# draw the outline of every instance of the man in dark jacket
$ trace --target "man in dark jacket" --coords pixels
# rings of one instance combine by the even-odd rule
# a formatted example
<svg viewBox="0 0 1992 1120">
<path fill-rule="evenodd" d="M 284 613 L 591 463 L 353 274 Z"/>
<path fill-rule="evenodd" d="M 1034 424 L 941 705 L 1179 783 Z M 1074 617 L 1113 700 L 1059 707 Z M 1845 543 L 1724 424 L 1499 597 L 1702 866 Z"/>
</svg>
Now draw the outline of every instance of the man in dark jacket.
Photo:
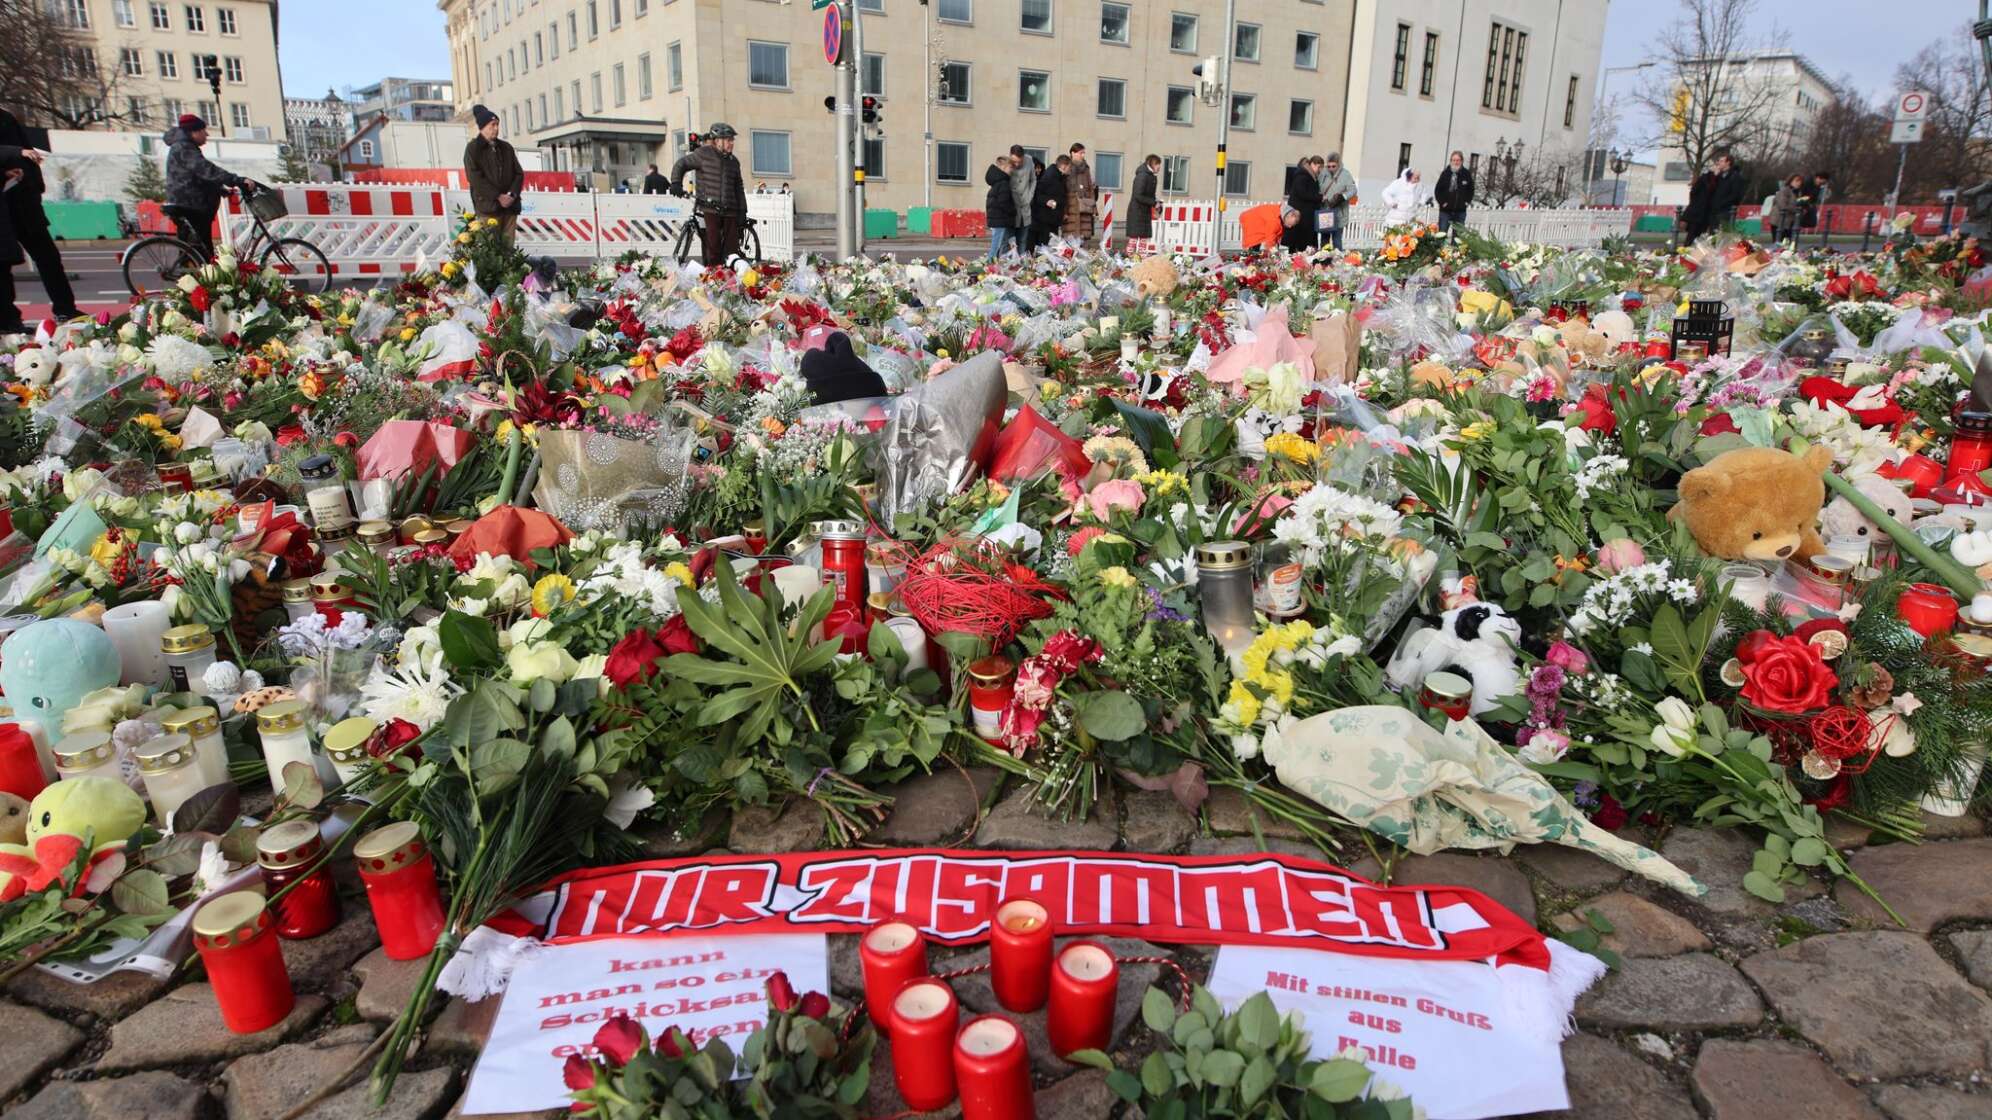
<svg viewBox="0 0 1992 1120">
<path fill-rule="evenodd" d="M 212 260 L 216 252 L 210 234 L 224 190 L 256 187 L 252 181 L 226 171 L 208 160 L 200 150 L 208 138 L 206 121 L 194 114 L 183 114 L 165 136 L 168 152 L 166 167 L 167 186 L 165 212 L 181 226 L 181 235 Z"/>
<path fill-rule="evenodd" d="M 1438 229 L 1443 232 L 1465 225 L 1467 210 L 1473 200 L 1475 186 L 1473 172 L 1466 167 L 1462 153 L 1456 150 L 1451 153 L 1447 167 L 1439 176 L 1435 185 L 1434 198 L 1439 211 Z"/>
<path fill-rule="evenodd" d="M 643 182 L 642 193 L 647 194 L 667 194 L 669 190 L 669 181 L 660 171 L 658 165 L 650 164 Z"/>
<path fill-rule="evenodd" d="M 15 290 L 11 269 L 25 258 L 18 240 L 10 207 L 0 206 L 0 335 L 27 333 L 27 328 L 15 303 Z M 17 191 L 35 169 L 36 157 L 29 151 L 17 146 L 0 146 L 0 185 L 10 185 Z"/>
<path fill-rule="evenodd" d="M 985 202 L 985 215 L 991 243 L 988 259 L 993 261 L 1001 255 L 1007 245 L 1015 243 L 1021 252 L 1023 246 L 1015 240 L 1015 228 L 1019 224 L 1011 181 L 1011 157 L 1000 154 L 985 172 L 985 182 L 988 187 Z"/>
<path fill-rule="evenodd" d="M 521 210 L 524 172 L 512 146 L 500 138 L 500 118 L 482 104 L 473 106 L 472 114 L 478 132 L 467 145 L 463 159 L 474 212 L 477 216 L 499 219 L 505 240 L 512 241 Z"/>
<path fill-rule="evenodd" d="M 1721 229 L 1734 220 L 1745 190 L 1744 176 L 1735 166 L 1728 152 L 1717 153 L 1711 168 L 1703 172 L 1693 183 L 1684 216 L 1685 242 L 1691 243 L 1713 230 Z"/>
<path fill-rule="evenodd" d="M 1317 174 L 1326 162 L 1319 157 L 1310 156 L 1288 170 L 1282 219 L 1284 227 L 1280 244 L 1289 251 L 1300 252 L 1319 247 L 1316 216 L 1323 203 Z"/>
<path fill-rule="evenodd" d="M 1028 249 L 1033 252 L 1049 243 L 1060 229 L 1064 216 L 1062 210 L 1066 191 L 1065 174 L 1071 163 L 1070 155 L 1059 155 L 1051 168 L 1047 168 L 1038 179 L 1030 209 L 1031 225 Z"/>
<path fill-rule="evenodd" d="M 696 174 L 695 190 L 698 208 L 704 219 L 701 229 L 704 263 L 708 268 L 724 264 L 738 249 L 742 221 L 747 210 L 744 183 L 739 162 L 733 154 L 737 134 L 731 125 L 716 122 L 708 131 L 704 142 L 677 161 L 670 176 L 673 193 L 683 194 L 685 174 Z"/>
<path fill-rule="evenodd" d="M 1133 177 L 1125 226 L 1127 239 L 1151 239 L 1153 235 L 1155 210 L 1158 200 L 1158 182 L 1162 163 L 1160 155 L 1150 154 Z"/>
<path fill-rule="evenodd" d="M 26 257 L 33 261 L 42 284 L 50 299 L 53 316 L 60 321 L 80 315 L 60 252 L 49 232 L 50 226 L 42 205 L 45 184 L 37 156 L 22 125 L 10 112 L 0 108 L 0 147 L 20 148 L 23 153 L 20 180 L 4 194 L 14 235 Z"/>
</svg>

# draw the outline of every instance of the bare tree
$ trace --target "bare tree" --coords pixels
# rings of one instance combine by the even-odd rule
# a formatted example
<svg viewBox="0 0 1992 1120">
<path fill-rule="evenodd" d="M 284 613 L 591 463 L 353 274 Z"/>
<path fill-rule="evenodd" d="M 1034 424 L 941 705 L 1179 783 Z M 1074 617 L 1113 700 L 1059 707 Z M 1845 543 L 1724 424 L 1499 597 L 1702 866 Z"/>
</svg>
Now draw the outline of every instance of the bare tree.
<svg viewBox="0 0 1992 1120">
<path fill-rule="evenodd" d="M 0 0 L 0 76 L 0 105 L 15 110 L 21 119 L 59 128 L 78 129 L 123 120 L 128 115 L 118 103 L 116 95 L 123 73 L 115 61 L 105 65 L 97 56 L 95 39 L 72 22 L 66 8 L 40 0 Z"/>
<path fill-rule="evenodd" d="M 1766 44 L 1753 41 L 1747 26 L 1756 10 L 1756 0 L 1681 0 L 1682 14 L 1656 44 L 1657 77 L 1639 88 L 1632 98 L 1663 131 L 1654 141 L 1661 147 L 1681 152 L 1691 174 L 1697 174 L 1725 150 L 1743 158 L 1773 153 L 1781 144 L 1771 125 L 1788 90 L 1754 75 L 1750 59 Z"/>
<path fill-rule="evenodd" d="M 1588 189 L 1585 152 L 1575 149 L 1526 150 L 1524 155 L 1511 163 L 1504 159 L 1493 159 L 1480 179 L 1483 195 L 1491 206 L 1502 207 L 1518 202 L 1540 207 L 1553 207 L 1586 195 Z"/>
<path fill-rule="evenodd" d="M 1782 173 L 1828 171 L 1834 176 L 1833 193 L 1838 198 L 1850 200 L 1878 200 L 1891 188 L 1895 164 L 1887 144 L 1890 122 L 1882 107 L 1859 93 L 1849 77 L 1844 76 L 1834 84 L 1834 97 L 1814 115 L 1806 142 L 1798 158 L 1781 169 Z"/>
<path fill-rule="evenodd" d="M 1922 89 L 1930 95 L 1922 141 L 1912 148 L 1904 171 L 1903 199 L 1931 199 L 1939 188 L 1971 186 L 1992 176 L 1992 95 L 1983 61 L 1967 26 L 1931 43 L 1897 69 L 1896 86 L 1902 91 Z"/>
</svg>

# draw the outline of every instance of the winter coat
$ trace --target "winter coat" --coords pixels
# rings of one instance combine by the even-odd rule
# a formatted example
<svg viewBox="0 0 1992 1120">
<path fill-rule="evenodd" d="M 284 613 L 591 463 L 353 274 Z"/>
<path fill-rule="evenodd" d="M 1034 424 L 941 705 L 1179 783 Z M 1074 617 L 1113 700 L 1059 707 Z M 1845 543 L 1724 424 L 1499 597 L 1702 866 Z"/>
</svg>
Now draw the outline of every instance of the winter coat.
<svg viewBox="0 0 1992 1120">
<path fill-rule="evenodd" d="M 1472 169 L 1464 166 L 1456 170 L 1449 166 L 1439 174 L 1433 195 L 1438 208 L 1443 212 L 1457 212 L 1466 210 L 1473 201 L 1475 185 Z"/>
<path fill-rule="evenodd" d="M 1386 227 L 1405 225 L 1414 221 L 1421 199 L 1419 185 L 1409 180 L 1407 171 L 1383 189 L 1382 200 L 1386 208 L 1384 219 Z"/>
<path fill-rule="evenodd" d="M 4 194 L 16 229 L 31 226 L 47 227 L 49 223 L 42 206 L 45 182 L 39 165 L 23 156 L 21 162 L 24 172 L 21 182 Z M 0 108 L 0 146 L 13 147 L 24 151 L 32 146 L 25 129 L 14 115 Z"/>
<path fill-rule="evenodd" d="M 1347 167 L 1343 166 L 1331 175 L 1324 170 L 1317 178 L 1322 199 L 1322 208 L 1336 212 L 1338 225 L 1347 225 L 1349 204 L 1358 194 L 1357 183 Z"/>
<path fill-rule="evenodd" d="M 1017 228 L 1027 225 L 1025 220 L 1031 213 L 1037 186 L 1037 174 L 1027 155 L 1010 173 L 1010 180 Z"/>
<path fill-rule="evenodd" d="M 1038 180 L 1030 207 L 1031 225 L 1034 229 L 1045 231 L 1059 231 L 1063 218 L 1064 200 L 1066 195 L 1065 176 L 1055 165 L 1047 168 Z"/>
<path fill-rule="evenodd" d="M 1780 186 L 1775 196 L 1768 216 L 1770 227 L 1775 230 L 1798 226 L 1801 214 L 1801 206 L 1798 192 L 1787 184 Z"/>
<path fill-rule="evenodd" d="M 1685 217 L 1691 228 L 1706 230 L 1733 217 L 1735 211 L 1742 201 L 1745 188 L 1744 175 L 1738 170 L 1733 168 L 1725 175 L 1709 170 L 1703 172 L 1692 185 Z"/>
<path fill-rule="evenodd" d="M 1158 183 L 1156 174 L 1143 164 L 1134 175 L 1124 227 L 1128 238 L 1148 239 L 1153 237 L 1153 224 L 1154 210 L 1157 205 Z"/>
<path fill-rule="evenodd" d="M 715 144 L 706 143 L 688 153 L 677 161 L 670 175 L 672 188 L 682 194 L 684 178 L 688 171 L 697 174 L 695 191 L 698 202 L 726 213 L 745 214 L 746 207 L 744 183 L 739 161 L 733 154 L 721 151 Z"/>
<path fill-rule="evenodd" d="M 661 172 L 653 171 L 646 174 L 643 182 L 642 193 L 647 194 L 667 194 L 669 189 L 669 181 Z"/>
<path fill-rule="evenodd" d="M 1064 236 L 1083 241 L 1093 235 L 1097 209 L 1098 189 L 1088 162 L 1075 159 L 1065 177 L 1066 198 L 1062 223 Z"/>
<path fill-rule="evenodd" d="M 22 262 L 25 256 L 17 236 L 11 207 L 0 207 L 0 268 L 9 267 Z M 34 167 L 33 161 L 26 158 L 20 146 L 0 146 L 0 173 L 17 169 L 23 171 L 23 183 Z M 18 321 L 18 313 L 11 305 L 7 312 L 14 314 Z M 22 190 L 23 186 L 16 186 L 15 191 Z"/>
<path fill-rule="evenodd" d="M 992 163 L 985 172 L 985 182 L 988 186 L 985 202 L 985 213 L 988 227 L 992 230 L 1016 228 L 1019 224 L 1017 209 L 1009 172 Z"/>
<path fill-rule="evenodd" d="M 1322 203 L 1319 182 L 1313 173 L 1301 167 L 1288 169 L 1284 205 L 1296 215 L 1295 225 L 1284 228 L 1281 238 L 1282 245 L 1293 252 L 1313 248 L 1317 242 L 1316 217 Z"/>
<path fill-rule="evenodd" d="M 200 213 L 213 213 L 218 207 L 224 189 L 240 187 L 246 180 L 215 165 L 202 154 L 201 147 L 179 128 L 175 127 L 163 134 L 169 150 L 166 165 L 166 205 Z"/>
<path fill-rule="evenodd" d="M 488 142 L 480 135 L 472 138 L 466 147 L 463 159 L 474 212 L 480 215 L 516 214 L 522 211 L 523 169 L 512 146 L 503 139 Z M 501 206 L 498 199 L 501 194 L 510 194 L 513 200 L 509 206 Z"/>
</svg>

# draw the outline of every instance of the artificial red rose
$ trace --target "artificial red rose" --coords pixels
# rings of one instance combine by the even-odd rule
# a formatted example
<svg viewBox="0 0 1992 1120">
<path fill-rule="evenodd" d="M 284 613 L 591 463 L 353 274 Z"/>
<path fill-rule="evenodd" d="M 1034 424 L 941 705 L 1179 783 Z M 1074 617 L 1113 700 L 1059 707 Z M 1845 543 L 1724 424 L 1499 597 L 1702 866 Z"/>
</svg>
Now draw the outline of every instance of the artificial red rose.
<svg viewBox="0 0 1992 1120">
<path fill-rule="evenodd" d="M 1741 433 L 1732 416 L 1726 412 L 1717 412 L 1705 419 L 1701 425 L 1699 431 L 1702 436 L 1709 436 L 1728 433 Z"/>
<path fill-rule="evenodd" d="M 1847 803 L 1851 798 L 1851 778 L 1844 773 L 1832 780 L 1825 790 L 1816 796 L 1808 796 L 1803 800 L 1823 814 L 1831 812 Z"/>
<path fill-rule="evenodd" d="M 669 652 L 647 628 L 639 627 L 628 634 L 610 649 L 602 674 L 617 688 L 626 687 L 633 682 L 647 682 L 656 671 L 656 662 Z"/>
<path fill-rule="evenodd" d="M 416 725 L 403 719 L 393 718 L 375 732 L 367 742 L 367 753 L 376 760 L 390 758 L 400 753 L 421 736 L 421 731 Z"/>
<path fill-rule="evenodd" d="M 1828 280 L 1825 287 L 1826 296 L 1835 301 L 1864 300 L 1873 299 L 1882 296 L 1882 290 L 1873 276 L 1863 270 L 1849 275 L 1836 276 Z"/>
<path fill-rule="evenodd" d="M 594 1087 L 596 1077 L 594 1065 L 578 1055 L 570 1055 L 566 1058 L 563 1068 L 563 1079 L 567 1088 L 576 1091 L 585 1091 Z"/>
<path fill-rule="evenodd" d="M 766 989 L 768 1001 L 775 1010 L 785 1012 L 794 1010 L 799 1002 L 799 998 L 784 971 L 777 971 L 767 980 Z"/>
<path fill-rule="evenodd" d="M 1744 657 L 1739 646 L 1739 659 L 1745 680 L 1741 695 L 1749 702 L 1768 711 L 1795 713 L 1823 708 L 1830 700 L 1832 688 L 1838 684 L 1838 677 L 1825 663 L 1818 647 L 1795 635 L 1758 643 L 1749 657 Z"/>
<path fill-rule="evenodd" d="M 642 1030 L 632 1019 L 622 1014 L 617 1014 L 602 1024 L 594 1036 L 593 1044 L 612 1065 L 618 1067 L 625 1065 L 643 1047 L 644 1041 Z"/>
<path fill-rule="evenodd" d="M 189 301 L 196 311 L 205 312 L 211 305 L 211 296 L 205 287 L 197 285 L 189 294 Z"/>
<path fill-rule="evenodd" d="M 1594 382 L 1586 390 L 1585 394 L 1575 405 L 1566 418 L 1566 422 L 1574 422 L 1578 430 L 1597 431 L 1610 436 L 1616 432 L 1616 417 L 1603 383 Z"/>
<path fill-rule="evenodd" d="M 798 1006 L 798 1013 L 806 1018 L 823 1019 L 830 1012 L 830 1001 L 824 993 L 818 992 L 809 992 L 803 996 Z"/>
<path fill-rule="evenodd" d="M 1095 639 L 1084 637 L 1071 630 L 1060 630 L 1045 643 L 1040 655 L 1058 668 L 1061 673 L 1068 674 L 1076 670 L 1079 666 L 1097 661 L 1103 655 L 1100 643 Z"/>
<path fill-rule="evenodd" d="M 673 617 L 657 630 L 656 639 L 663 647 L 667 654 L 691 653 L 695 654 L 702 652 L 703 647 L 684 616 L 680 614 Z"/>
<path fill-rule="evenodd" d="M 1745 635 L 1739 642 L 1735 650 L 1735 656 L 1742 661 L 1749 661 L 1778 639 L 1772 631 L 1760 629 Z"/>
<path fill-rule="evenodd" d="M 1830 377 L 1814 376 L 1803 379 L 1799 386 L 1800 394 L 1816 406 L 1835 404 L 1845 409 L 1865 428 L 1893 427 L 1903 422 L 1907 416 L 1900 405 L 1891 400 L 1879 408 L 1861 409 L 1848 408 L 1848 403 L 1860 392 L 1858 388 L 1846 385 Z"/>
</svg>

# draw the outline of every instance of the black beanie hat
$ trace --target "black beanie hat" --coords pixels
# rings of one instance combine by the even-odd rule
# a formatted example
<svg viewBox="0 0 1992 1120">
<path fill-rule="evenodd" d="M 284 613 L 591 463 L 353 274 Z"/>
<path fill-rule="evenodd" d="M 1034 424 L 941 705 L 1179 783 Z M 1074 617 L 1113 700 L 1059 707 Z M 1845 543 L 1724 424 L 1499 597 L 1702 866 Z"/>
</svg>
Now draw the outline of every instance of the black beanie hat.
<svg viewBox="0 0 1992 1120">
<path fill-rule="evenodd" d="M 829 335 L 822 348 L 805 352 L 801 364 L 801 374 L 818 404 L 828 404 L 848 400 L 886 396 L 886 388 L 880 375 L 856 356 L 848 336 L 842 331 Z"/>
<path fill-rule="evenodd" d="M 481 129 L 491 122 L 498 119 L 497 115 L 482 104 L 473 105 L 471 112 L 477 128 Z"/>
</svg>

